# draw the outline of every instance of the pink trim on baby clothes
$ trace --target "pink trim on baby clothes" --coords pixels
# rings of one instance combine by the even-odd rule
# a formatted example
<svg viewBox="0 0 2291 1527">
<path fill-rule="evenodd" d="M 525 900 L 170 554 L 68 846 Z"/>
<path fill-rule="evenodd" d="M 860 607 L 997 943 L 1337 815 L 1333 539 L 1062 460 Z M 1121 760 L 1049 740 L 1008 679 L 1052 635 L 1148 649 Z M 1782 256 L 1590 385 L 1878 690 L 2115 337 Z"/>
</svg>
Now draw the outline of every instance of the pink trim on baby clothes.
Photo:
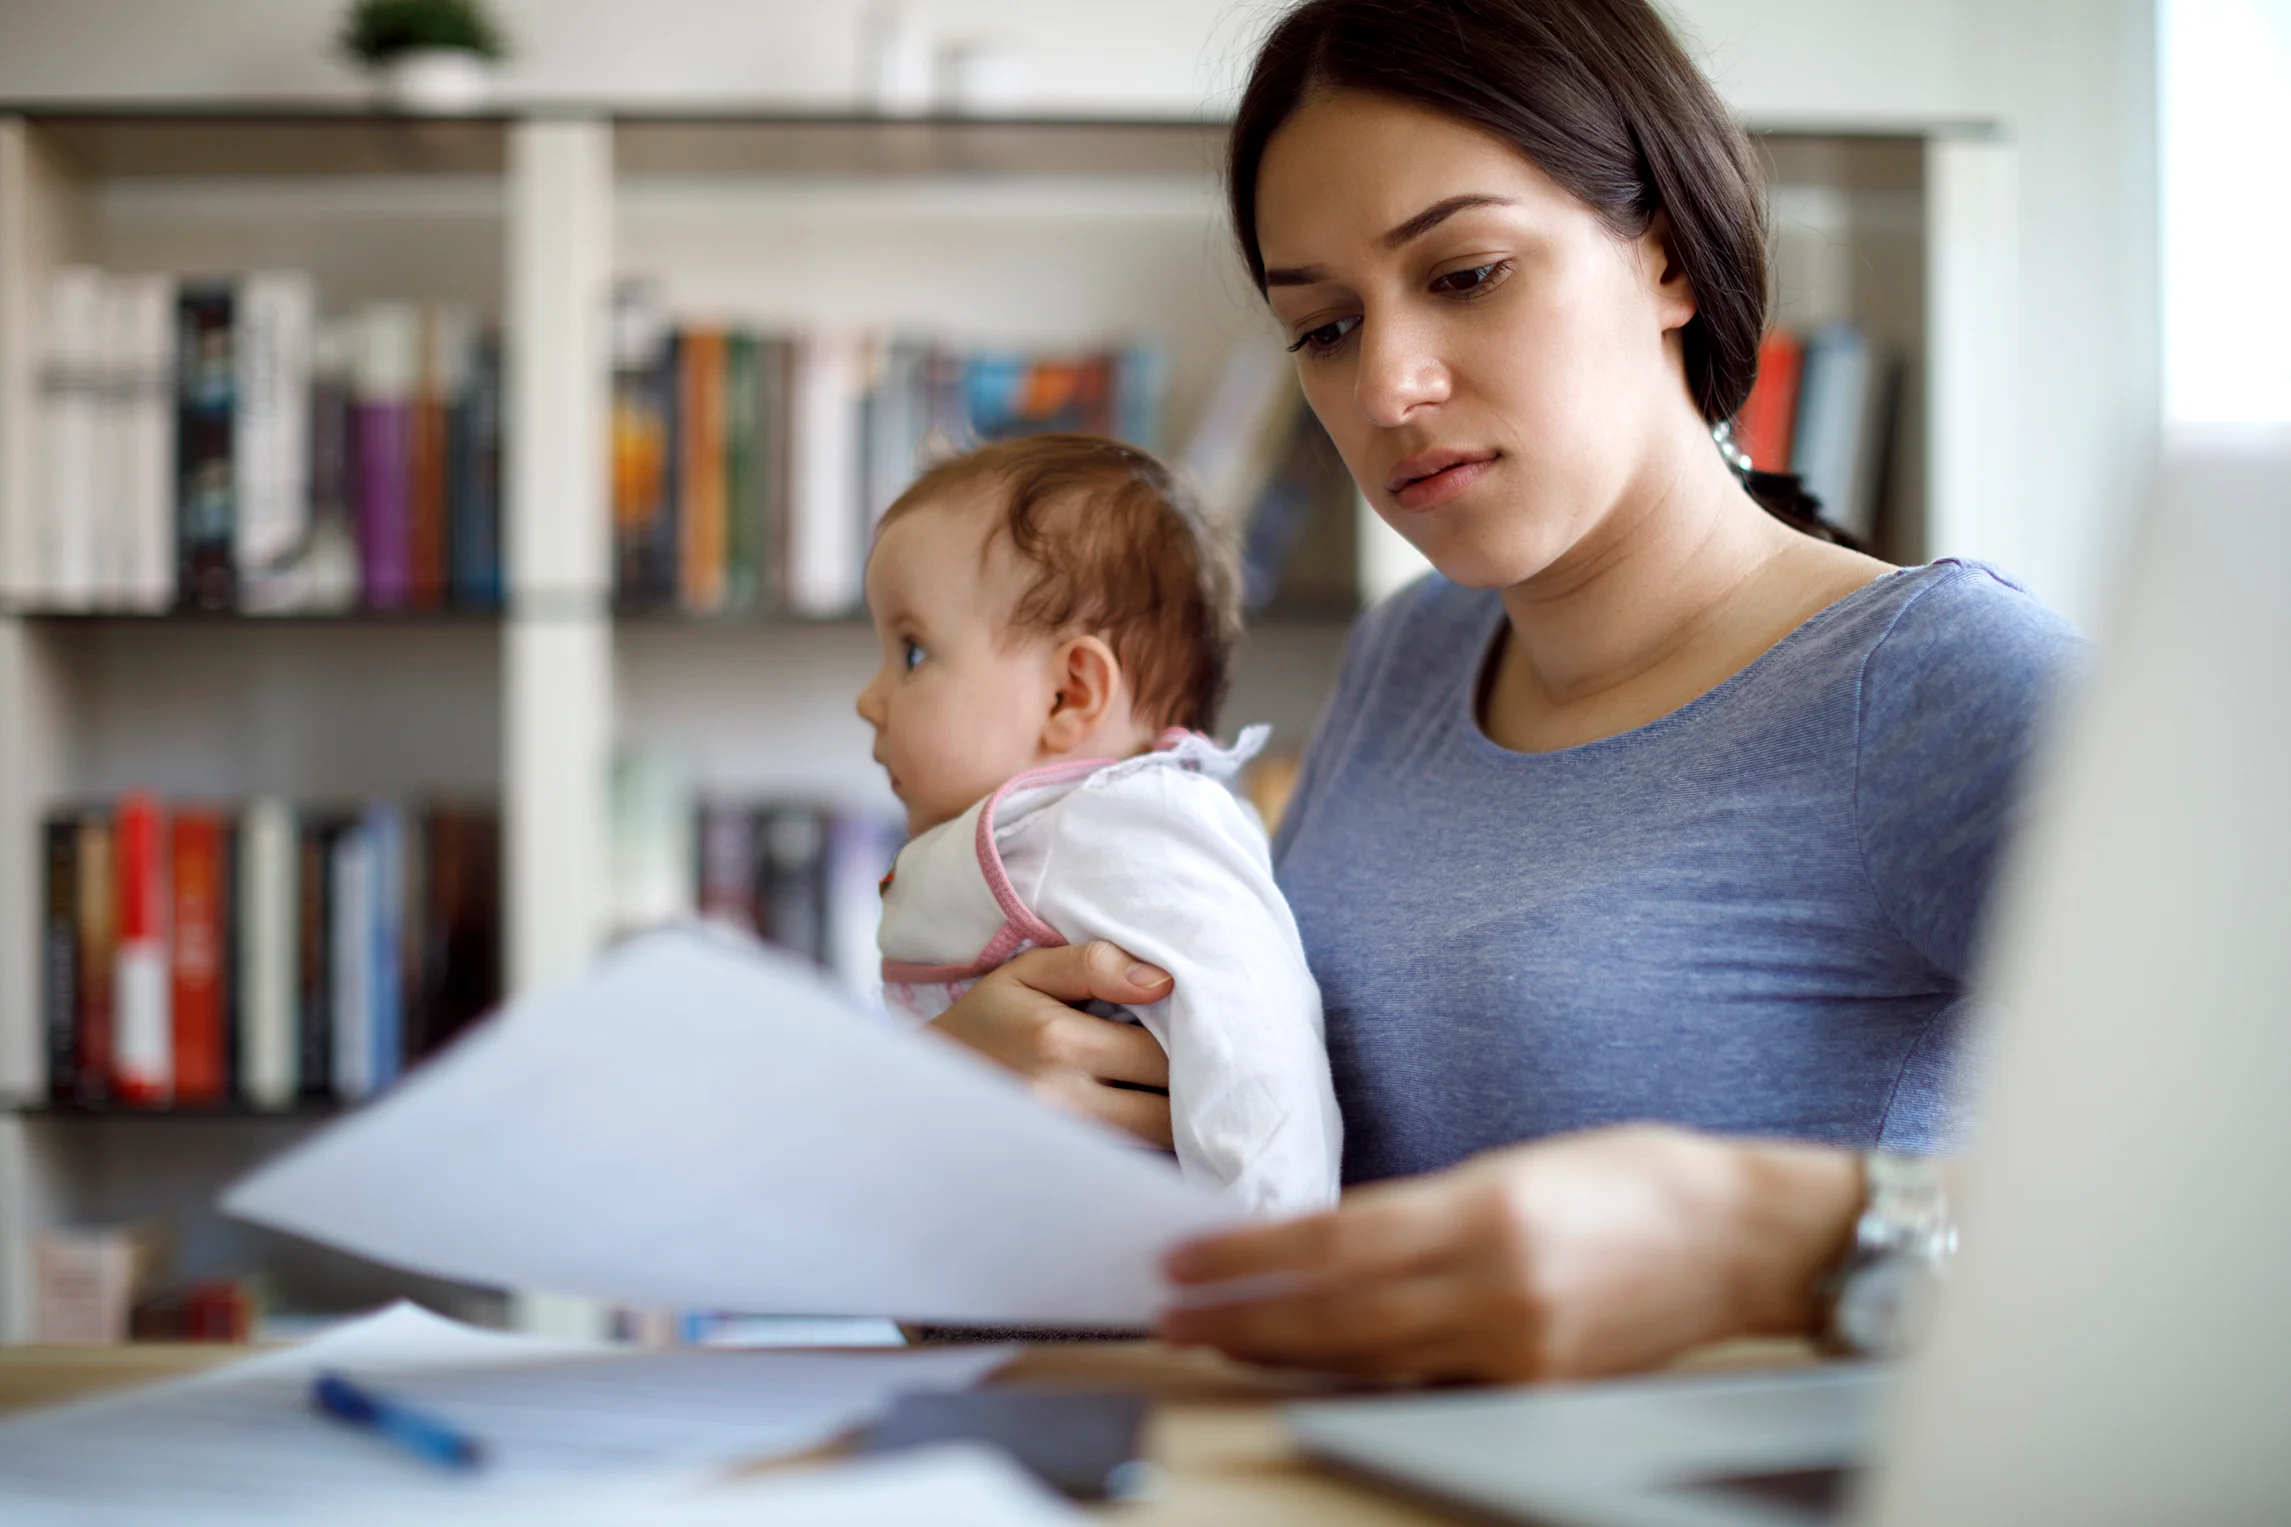
<svg viewBox="0 0 2291 1527">
<path fill-rule="evenodd" d="M 1004 798 L 1016 790 L 1077 780 L 1120 761 L 1104 758 L 1068 761 L 1025 771 L 1007 781 L 985 800 L 980 810 L 974 841 L 979 868 L 1006 922 L 968 965 L 924 965 L 888 959 L 882 962 L 883 979 L 890 983 L 912 985 L 975 981 L 1026 949 L 1064 947 L 1067 940 L 1031 910 L 1015 890 L 995 841 L 995 812 Z M 1182 727 L 1169 727 L 1160 734 L 1153 751 L 1165 751 L 1198 734 Z"/>
</svg>

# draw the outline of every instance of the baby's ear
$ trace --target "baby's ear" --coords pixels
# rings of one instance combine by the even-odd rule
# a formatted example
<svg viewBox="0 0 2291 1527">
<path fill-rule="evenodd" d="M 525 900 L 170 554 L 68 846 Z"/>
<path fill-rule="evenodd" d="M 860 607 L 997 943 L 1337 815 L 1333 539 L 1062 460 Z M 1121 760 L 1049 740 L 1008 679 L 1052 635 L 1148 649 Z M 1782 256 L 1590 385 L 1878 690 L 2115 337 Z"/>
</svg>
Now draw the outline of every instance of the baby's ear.
<svg viewBox="0 0 2291 1527">
<path fill-rule="evenodd" d="M 1042 738 L 1045 753 L 1065 754 L 1080 746 L 1107 718 L 1121 697 L 1122 679 L 1119 661 L 1106 642 L 1090 634 L 1060 641 L 1051 654 L 1053 695 Z"/>
</svg>

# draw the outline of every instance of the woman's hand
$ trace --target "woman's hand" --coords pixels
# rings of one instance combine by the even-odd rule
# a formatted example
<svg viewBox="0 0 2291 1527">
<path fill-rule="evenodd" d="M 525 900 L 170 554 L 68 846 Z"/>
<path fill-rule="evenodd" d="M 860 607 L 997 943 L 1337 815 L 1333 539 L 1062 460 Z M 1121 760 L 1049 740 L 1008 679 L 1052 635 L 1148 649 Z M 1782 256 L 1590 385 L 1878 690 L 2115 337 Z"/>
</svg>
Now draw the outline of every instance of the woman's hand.
<svg viewBox="0 0 2291 1527">
<path fill-rule="evenodd" d="M 1805 1332 L 1813 1321 L 1815 1284 L 1849 1238 L 1861 1197 L 1858 1158 L 1840 1149 L 1724 1140 L 1669 1128 L 1633 1126 L 1568 1136 L 1488 1153 L 1449 1171 L 1360 1189 L 1320 1216 L 1225 1233 L 1180 1247 L 1168 1260 L 1170 1276 L 1199 1300 L 1225 1279 L 1260 1279 L 1235 1302 L 1190 1304 L 1166 1312 L 1161 1333 L 1171 1342 L 1214 1346 L 1243 1360 L 1419 1378 L 1515 1381 L 1621 1373 L 1654 1367 L 1696 1345 L 1736 1336 Z"/>
<path fill-rule="evenodd" d="M 1143 1027 L 1096 1018 L 1069 1005 L 1094 999 L 1125 1006 L 1143 1005 L 1169 996 L 1173 982 L 1166 972 L 1136 961 L 1112 943 L 1098 941 L 1083 945 L 1028 951 L 991 972 L 928 1027 L 1021 1075 L 1038 1095 L 1080 1113 L 1094 1116 L 1165 1150 L 1172 1146 L 1167 1055 Z"/>
</svg>

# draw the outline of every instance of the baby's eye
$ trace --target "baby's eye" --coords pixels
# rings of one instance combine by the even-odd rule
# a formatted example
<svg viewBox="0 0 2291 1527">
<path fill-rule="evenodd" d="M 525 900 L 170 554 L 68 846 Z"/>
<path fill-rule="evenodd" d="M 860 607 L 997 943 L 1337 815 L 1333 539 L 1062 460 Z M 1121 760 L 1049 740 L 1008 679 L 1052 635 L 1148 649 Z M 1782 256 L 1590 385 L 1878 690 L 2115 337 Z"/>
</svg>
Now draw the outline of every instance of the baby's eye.
<svg viewBox="0 0 2291 1527">
<path fill-rule="evenodd" d="M 924 660 L 925 652 L 913 639 L 902 639 L 903 669 L 911 672 Z"/>
</svg>

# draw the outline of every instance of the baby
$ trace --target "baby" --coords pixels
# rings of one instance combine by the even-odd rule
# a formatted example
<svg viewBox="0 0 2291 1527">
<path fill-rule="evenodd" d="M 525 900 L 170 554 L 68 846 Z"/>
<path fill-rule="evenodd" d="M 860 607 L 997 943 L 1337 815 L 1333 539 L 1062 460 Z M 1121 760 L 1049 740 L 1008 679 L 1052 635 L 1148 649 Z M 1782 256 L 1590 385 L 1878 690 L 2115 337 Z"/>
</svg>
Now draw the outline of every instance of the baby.
<svg viewBox="0 0 2291 1527">
<path fill-rule="evenodd" d="M 932 1020 L 982 976 L 1025 949 L 1105 939 L 1174 976 L 1172 994 L 1133 1013 L 1168 1052 L 1174 1146 L 1181 1170 L 1268 1214 L 1325 1208 L 1337 1195 L 1341 1131 L 1323 1040 L 1321 1004 L 1290 912 L 1275 884 L 1264 833 L 1228 787 L 1266 734 L 1254 726 L 1229 750 L 1206 735 L 1222 699 L 1237 625 L 1227 576 L 1184 492 L 1152 455 L 1108 439 L 1050 434 L 994 445 L 931 470 L 886 511 L 866 571 L 866 595 L 884 662 L 857 702 L 894 791 L 907 809 L 910 838 L 886 881 L 881 936 L 887 1003 L 920 1023 Z"/>
</svg>

